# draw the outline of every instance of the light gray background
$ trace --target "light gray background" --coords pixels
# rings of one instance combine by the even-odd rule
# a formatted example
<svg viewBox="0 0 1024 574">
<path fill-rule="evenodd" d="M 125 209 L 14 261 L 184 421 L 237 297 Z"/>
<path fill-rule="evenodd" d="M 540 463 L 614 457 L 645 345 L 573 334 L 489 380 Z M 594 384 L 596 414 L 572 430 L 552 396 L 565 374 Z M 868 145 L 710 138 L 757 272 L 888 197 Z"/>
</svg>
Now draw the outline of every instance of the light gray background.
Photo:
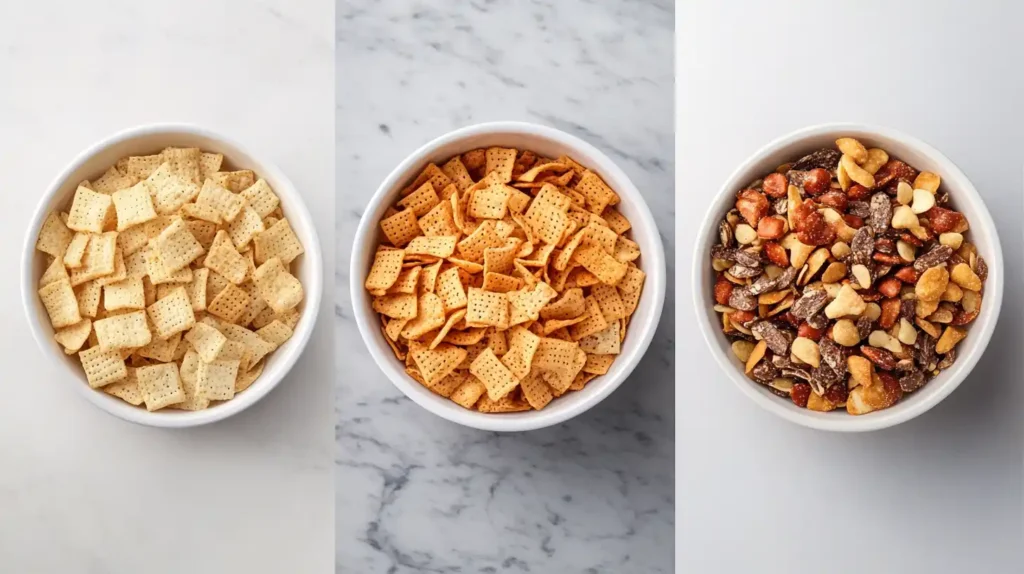
<svg viewBox="0 0 1024 574">
<path fill-rule="evenodd" d="M 1021 572 L 1022 528 L 1022 382 L 1021 273 L 1022 163 L 1024 155 L 1020 21 L 1024 15 L 1019 2 L 726 2 L 706 0 L 681 3 L 678 18 L 678 202 L 682 207 L 677 220 L 679 285 L 677 364 L 677 551 L 679 572 L 900 573 Z M 947 154 L 973 180 L 997 223 L 1007 267 L 1005 297 L 999 325 L 985 356 L 962 386 L 932 411 L 900 427 L 868 434 L 843 436 L 807 430 L 773 417 L 740 394 L 714 364 L 699 333 L 690 327 L 694 319 L 689 273 L 695 232 L 713 195 L 732 170 L 767 141 L 799 127 L 827 121 L 852 121 L 887 125 L 921 137 Z"/>
<path fill-rule="evenodd" d="M 523 120 L 550 125 L 576 135 L 599 147 L 622 167 L 645 196 L 662 234 L 669 262 L 673 260 L 672 25 L 672 1 L 649 2 L 560 0 L 551 2 L 433 0 L 428 2 L 345 0 L 337 7 L 337 302 L 337 468 L 336 550 L 338 572 L 534 572 L 648 573 L 671 572 L 673 519 L 673 303 L 671 295 L 650 351 L 628 380 L 599 406 L 564 425 L 522 434 L 500 434 L 466 429 L 432 415 L 404 397 L 380 371 L 365 350 L 349 307 L 348 266 L 353 235 L 366 203 L 387 174 L 418 146 L 454 128 L 488 120 Z"/>
</svg>

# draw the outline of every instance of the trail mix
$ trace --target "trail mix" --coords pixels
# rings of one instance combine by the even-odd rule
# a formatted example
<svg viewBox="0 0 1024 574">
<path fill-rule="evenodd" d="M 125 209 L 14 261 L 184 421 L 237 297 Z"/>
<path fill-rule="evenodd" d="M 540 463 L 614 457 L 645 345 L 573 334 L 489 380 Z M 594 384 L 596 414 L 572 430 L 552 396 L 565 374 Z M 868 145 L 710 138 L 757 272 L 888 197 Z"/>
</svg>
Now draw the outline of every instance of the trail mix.
<svg viewBox="0 0 1024 574">
<path fill-rule="evenodd" d="M 835 148 L 823 148 L 778 169 L 737 192 L 735 205 L 720 224 L 720 242 L 711 249 L 712 266 L 718 275 L 714 286 L 715 310 L 721 313 L 723 328 L 748 376 L 799 406 L 822 412 L 843 408 L 854 416 L 890 407 L 956 362 L 956 348 L 980 310 L 988 266 L 965 236 L 970 226 L 965 216 L 952 208 L 939 175 L 919 170 L 877 148 L 868 149 L 854 138 L 839 138 Z"/>
</svg>

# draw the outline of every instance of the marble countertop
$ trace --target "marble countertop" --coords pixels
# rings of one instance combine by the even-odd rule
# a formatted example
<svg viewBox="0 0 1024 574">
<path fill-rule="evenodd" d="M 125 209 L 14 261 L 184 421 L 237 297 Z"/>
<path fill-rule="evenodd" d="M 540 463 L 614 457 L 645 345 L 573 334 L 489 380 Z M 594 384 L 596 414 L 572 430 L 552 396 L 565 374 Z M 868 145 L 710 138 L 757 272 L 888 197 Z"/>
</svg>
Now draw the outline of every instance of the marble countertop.
<svg viewBox="0 0 1024 574">
<path fill-rule="evenodd" d="M 617 0 L 540 2 L 354 1 L 339 3 L 336 18 L 337 161 L 336 390 L 336 567 L 338 572 L 671 572 L 673 559 L 673 388 L 674 274 L 673 3 Z M 388 172 L 418 146 L 447 131 L 476 122 L 511 119 L 544 123 L 580 136 L 608 153 L 628 174 L 649 202 L 665 244 L 669 281 L 664 315 L 650 350 L 631 377 L 602 404 L 564 425 L 523 434 L 497 434 L 459 427 L 422 410 L 393 387 L 365 351 L 350 310 L 347 272 L 350 246 L 363 207 Z"/>
<path fill-rule="evenodd" d="M 0 351 L 3 391 L 0 400 L 0 572 L 118 574 L 329 572 L 333 564 L 332 402 L 331 291 L 325 292 L 319 322 L 305 353 L 277 389 L 247 411 L 225 421 L 196 429 L 172 430 L 136 426 L 101 412 L 71 390 L 59 371 L 47 364 L 27 329 L 18 274 L 26 225 L 49 182 L 79 153 L 94 142 L 124 128 L 151 122 L 192 122 L 226 134 L 275 162 L 303 194 L 323 241 L 326 273 L 333 269 L 332 212 L 334 208 L 333 127 L 333 2 L 257 4 L 241 0 L 182 0 L 160 3 L 105 0 L 98 2 L 0 2 L 0 211 L 4 217 L 0 236 L 0 319 L 6 328 Z"/>
</svg>

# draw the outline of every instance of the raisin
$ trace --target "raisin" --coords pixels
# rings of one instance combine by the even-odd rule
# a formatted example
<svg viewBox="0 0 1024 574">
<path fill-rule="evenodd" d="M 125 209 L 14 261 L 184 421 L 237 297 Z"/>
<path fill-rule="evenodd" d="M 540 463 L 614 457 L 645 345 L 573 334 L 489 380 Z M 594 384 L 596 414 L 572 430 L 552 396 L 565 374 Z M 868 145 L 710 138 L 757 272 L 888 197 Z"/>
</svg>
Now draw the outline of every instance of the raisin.
<svg viewBox="0 0 1024 574">
<path fill-rule="evenodd" d="M 920 256 L 914 261 L 913 266 L 914 270 L 918 273 L 923 273 L 933 267 L 944 265 L 950 258 L 953 254 L 952 248 L 945 245 L 937 244 L 927 252 Z"/>
<path fill-rule="evenodd" d="M 872 196 L 870 204 L 871 211 L 870 222 L 872 228 L 876 234 L 881 234 L 886 232 L 889 228 L 892 217 L 892 209 L 890 197 L 881 191 Z"/>
<path fill-rule="evenodd" d="M 791 399 L 795 405 L 802 408 L 806 408 L 811 391 L 810 385 L 806 383 L 795 383 L 790 392 Z"/>
<path fill-rule="evenodd" d="M 765 193 L 770 196 L 776 198 L 782 198 L 787 196 L 788 185 L 786 176 L 778 173 L 773 173 L 764 178 L 762 186 Z"/>
<path fill-rule="evenodd" d="M 886 186 L 892 182 L 902 180 L 910 184 L 914 181 L 918 174 L 917 170 L 902 161 L 891 159 L 885 164 L 874 174 L 876 187 L 881 188 Z"/>
<path fill-rule="evenodd" d="M 868 337 L 873 330 L 873 321 L 865 315 L 858 318 L 856 322 L 856 326 L 859 338 L 863 340 L 868 338 Z"/>
<path fill-rule="evenodd" d="M 988 273 L 988 267 L 985 261 L 979 254 L 976 259 L 976 268 L 974 271 L 983 282 L 987 279 Z"/>
</svg>

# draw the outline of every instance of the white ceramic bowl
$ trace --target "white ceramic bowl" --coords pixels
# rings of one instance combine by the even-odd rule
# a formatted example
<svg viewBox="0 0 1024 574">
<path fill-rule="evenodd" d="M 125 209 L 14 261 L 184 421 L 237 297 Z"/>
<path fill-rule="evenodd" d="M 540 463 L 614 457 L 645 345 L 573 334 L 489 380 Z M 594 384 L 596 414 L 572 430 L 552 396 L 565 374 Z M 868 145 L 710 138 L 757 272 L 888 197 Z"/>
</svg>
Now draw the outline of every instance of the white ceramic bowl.
<svg viewBox="0 0 1024 574">
<path fill-rule="evenodd" d="M 628 377 L 647 349 L 660 319 L 664 300 L 666 273 L 663 247 L 652 216 L 640 193 L 625 174 L 602 152 L 580 139 L 550 127 L 518 122 L 495 122 L 475 125 L 453 131 L 426 144 L 405 159 L 382 183 L 367 206 L 356 234 L 351 263 L 351 288 L 354 313 L 364 341 L 377 364 L 397 387 L 412 400 L 436 415 L 465 426 L 494 431 L 525 431 L 557 424 L 584 412 L 604 399 Z M 481 413 L 465 409 L 450 400 L 434 394 L 406 374 L 402 363 L 396 359 L 380 331 L 380 320 L 371 307 L 371 299 L 363 286 L 377 246 L 382 238 L 378 224 L 386 209 L 396 201 L 402 188 L 415 178 L 427 163 L 441 161 L 460 153 L 487 146 L 505 146 L 531 150 L 547 157 L 557 157 L 565 153 L 597 173 L 620 195 L 621 202 L 617 207 L 632 223 L 633 240 L 639 244 L 642 254 L 637 264 L 647 275 L 641 298 L 619 355 L 607 374 L 595 378 L 581 391 L 568 393 L 554 400 L 542 410 L 517 413 Z"/>
<path fill-rule="evenodd" d="M 712 354 L 723 370 L 744 394 L 769 411 L 797 424 L 821 430 L 856 432 L 886 428 L 914 418 L 933 407 L 948 395 L 965 379 L 982 355 L 993 333 L 1001 306 L 1003 291 L 1003 258 L 996 229 L 982 199 L 968 179 L 952 161 L 924 142 L 891 129 L 854 124 L 828 124 L 801 129 L 769 143 L 741 165 L 726 181 L 708 211 L 696 241 L 692 274 L 694 299 L 699 326 Z M 720 318 L 714 311 L 713 285 L 715 274 L 711 266 L 710 249 L 718 240 L 718 223 L 734 204 L 736 192 L 751 182 L 773 171 L 778 165 L 795 160 L 816 149 L 834 145 L 834 140 L 845 136 L 854 137 L 869 147 L 879 147 L 917 169 L 938 173 L 942 179 L 942 189 L 949 193 L 953 207 L 964 213 L 971 226 L 967 239 L 976 245 L 979 253 L 987 262 L 989 269 L 981 313 L 969 326 L 968 335 L 958 346 L 958 357 L 954 364 L 916 391 L 907 395 L 893 407 L 857 416 L 841 411 L 822 413 L 798 407 L 788 400 L 777 396 L 744 375 L 742 367 L 731 351 L 729 341 L 722 332 Z"/>
<path fill-rule="evenodd" d="M 22 295 L 29 326 L 44 355 L 61 370 L 60 382 L 73 388 L 95 406 L 130 422 L 157 427 L 190 427 L 221 420 L 244 410 L 262 398 L 276 386 L 295 363 L 306 345 L 314 327 L 321 298 L 323 282 L 322 256 L 316 231 L 309 213 L 299 193 L 285 175 L 272 163 L 227 138 L 203 128 L 189 125 L 156 124 L 131 128 L 104 139 L 85 150 L 57 176 L 43 195 L 26 232 L 21 271 Z M 300 307 L 302 314 L 291 338 L 267 358 L 263 373 L 249 388 L 232 399 L 205 410 L 192 412 L 167 409 L 151 412 L 89 387 L 77 356 L 67 356 L 53 338 L 54 331 L 37 294 L 37 281 L 45 269 L 47 255 L 34 248 L 38 232 L 44 219 L 51 211 L 68 209 L 79 181 L 98 177 L 122 156 L 156 153 L 168 146 L 195 147 L 224 154 L 225 164 L 237 169 L 251 169 L 268 182 L 280 198 L 281 207 L 306 251 L 293 262 L 293 271 L 304 287 L 305 298 Z"/>
</svg>

